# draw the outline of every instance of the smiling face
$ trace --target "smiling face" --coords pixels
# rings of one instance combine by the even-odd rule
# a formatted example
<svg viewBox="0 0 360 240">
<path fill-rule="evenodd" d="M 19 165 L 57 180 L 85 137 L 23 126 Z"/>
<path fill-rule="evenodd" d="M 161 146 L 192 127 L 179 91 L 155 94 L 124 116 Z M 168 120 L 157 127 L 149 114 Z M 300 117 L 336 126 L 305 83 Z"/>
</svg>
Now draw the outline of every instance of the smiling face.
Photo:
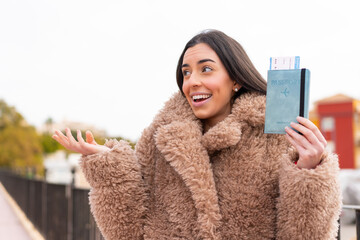
<svg viewBox="0 0 360 240">
<path fill-rule="evenodd" d="M 182 89 L 196 117 L 200 119 L 204 120 L 205 127 L 211 127 L 225 118 L 231 111 L 231 99 L 234 94 L 234 90 L 235 88 L 239 89 L 241 87 L 232 80 L 231 80 L 224 66 L 214 50 L 204 43 L 200 43 L 187 49 L 184 55 L 182 67 L 183 81 Z"/>
</svg>

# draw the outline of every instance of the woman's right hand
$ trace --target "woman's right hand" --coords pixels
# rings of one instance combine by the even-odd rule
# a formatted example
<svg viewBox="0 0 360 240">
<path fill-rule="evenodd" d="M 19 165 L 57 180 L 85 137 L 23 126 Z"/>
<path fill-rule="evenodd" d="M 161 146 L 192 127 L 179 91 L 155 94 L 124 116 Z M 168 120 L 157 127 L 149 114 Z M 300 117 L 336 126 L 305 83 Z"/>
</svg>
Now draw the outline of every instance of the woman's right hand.
<svg viewBox="0 0 360 240">
<path fill-rule="evenodd" d="M 86 143 L 82 137 L 81 132 L 80 130 L 77 130 L 77 142 L 75 139 L 72 135 L 70 129 L 66 127 L 65 131 L 66 135 L 64 135 L 61 131 L 57 130 L 56 130 L 54 135 L 52 136 L 53 138 L 67 149 L 76 152 L 80 153 L 84 155 L 88 155 L 110 150 L 111 149 L 107 147 L 102 145 L 97 144 L 91 132 L 90 131 L 86 131 Z"/>
</svg>

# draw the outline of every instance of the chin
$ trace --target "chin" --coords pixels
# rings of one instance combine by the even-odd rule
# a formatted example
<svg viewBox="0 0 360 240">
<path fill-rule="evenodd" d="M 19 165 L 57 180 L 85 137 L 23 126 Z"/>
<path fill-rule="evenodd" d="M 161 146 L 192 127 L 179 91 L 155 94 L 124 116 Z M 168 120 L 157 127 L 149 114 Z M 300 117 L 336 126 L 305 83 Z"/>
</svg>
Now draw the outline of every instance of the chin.
<svg viewBox="0 0 360 240">
<path fill-rule="evenodd" d="M 204 113 L 200 113 L 195 111 L 193 111 L 194 115 L 199 119 L 203 120 L 209 118 L 209 115 Z"/>
</svg>

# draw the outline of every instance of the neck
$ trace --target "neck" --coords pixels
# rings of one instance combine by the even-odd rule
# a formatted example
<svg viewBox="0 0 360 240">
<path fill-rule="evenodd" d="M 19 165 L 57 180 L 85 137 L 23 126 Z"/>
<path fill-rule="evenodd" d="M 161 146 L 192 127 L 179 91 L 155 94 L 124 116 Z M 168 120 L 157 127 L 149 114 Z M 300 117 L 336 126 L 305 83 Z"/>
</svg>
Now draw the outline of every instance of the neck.
<svg viewBox="0 0 360 240">
<path fill-rule="evenodd" d="M 212 117 L 214 118 L 204 119 L 202 120 L 203 126 L 203 133 L 206 133 L 207 131 L 218 123 L 225 119 L 230 113 L 230 111 L 225 114 L 218 116 Z"/>
<path fill-rule="evenodd" d="M 213 125 L 208 124 L 205 120 L 201 122 L 203 122 L 203 133 L 205 134 Z"/>
</svg>

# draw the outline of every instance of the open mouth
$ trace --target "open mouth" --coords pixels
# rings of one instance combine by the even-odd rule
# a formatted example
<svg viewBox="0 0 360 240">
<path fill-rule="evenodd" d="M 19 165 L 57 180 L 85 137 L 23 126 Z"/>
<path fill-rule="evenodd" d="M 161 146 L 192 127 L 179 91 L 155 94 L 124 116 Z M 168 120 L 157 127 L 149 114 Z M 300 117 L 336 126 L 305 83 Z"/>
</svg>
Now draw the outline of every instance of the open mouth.
<svg viewBox="0 0 360 240">
<path fill-rule="evenodd" d="M 192 96 L 192 100 L 195 102 L 201 102 L 206 100 L 212 96 L 211 94 L 203 94 L 201 95 L 196 95 Z"/>
</svg>

